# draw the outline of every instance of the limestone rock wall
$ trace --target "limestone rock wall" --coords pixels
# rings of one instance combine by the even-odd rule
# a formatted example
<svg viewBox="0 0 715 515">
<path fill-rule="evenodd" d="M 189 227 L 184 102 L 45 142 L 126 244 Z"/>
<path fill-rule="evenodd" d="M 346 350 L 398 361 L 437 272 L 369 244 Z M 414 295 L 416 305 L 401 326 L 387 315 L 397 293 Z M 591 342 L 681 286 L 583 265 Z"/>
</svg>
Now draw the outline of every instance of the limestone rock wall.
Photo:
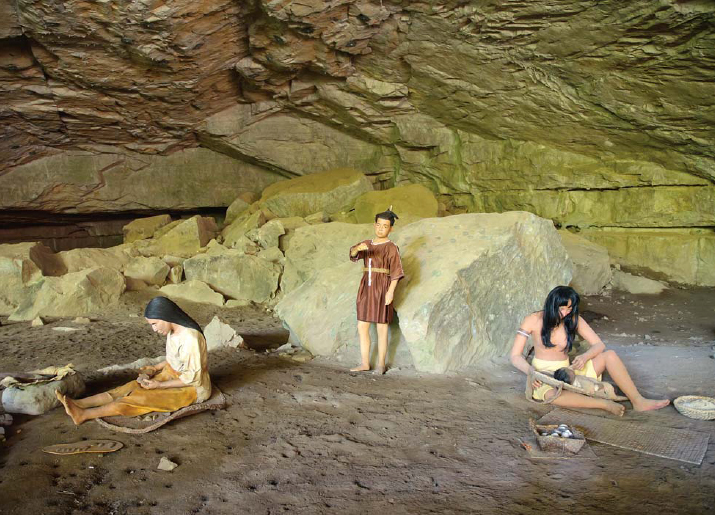
<svg viewBox="0 0 715 515">
<path fill-rule="evenodd" d="M 488 3 L 460 0 L 413 2 L 390 0 L 271 1 L 197 0 L 107 2 L 18 0 L 0 10 L 0 119 L 3 124 L 0 153 L 0 208 L 9 211 L 79 212 L 189 209 L 226 206 L 242 193 L 256 193 L 277 180 L 344 166 L 364 171 L 378 189 L 412 183 L 422 184 L 437 194 L 444 210 L 453 213 L 525 210 L 584 231 L 622 261 L 651 273 L 669 274 L 633 250 L 618 250 L 647 230 L 661 232 L 650 240 L 657 254 L 698 230 L 698 248 L 709 266 L 715 223 L 715 107 L 715 3 L 702 1 L 533 0 Z M 701 263 L 671 278 L 690 284 L 712 284 Z"/>
</svg>

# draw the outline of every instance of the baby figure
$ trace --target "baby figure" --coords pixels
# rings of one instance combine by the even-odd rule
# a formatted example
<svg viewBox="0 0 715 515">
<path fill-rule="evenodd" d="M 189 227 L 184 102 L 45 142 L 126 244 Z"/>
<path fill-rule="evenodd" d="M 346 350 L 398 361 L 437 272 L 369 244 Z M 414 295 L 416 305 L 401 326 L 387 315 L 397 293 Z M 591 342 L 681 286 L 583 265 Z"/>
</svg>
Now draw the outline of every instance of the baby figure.
<svg viewBox="0 0 715 515">
<path fill-rule="evenodd" d="M 612 400 L 619 400 L 622 398 L 616 395 L 614 386 L 609 383 L 581 375 L 577 375 L 574 370 L 568 367 L 563 367 L 554 371 L 554 378 L 565 383 L 572 385 L 583 390 L 584 394 L 594 397 Z"/>
</svg>

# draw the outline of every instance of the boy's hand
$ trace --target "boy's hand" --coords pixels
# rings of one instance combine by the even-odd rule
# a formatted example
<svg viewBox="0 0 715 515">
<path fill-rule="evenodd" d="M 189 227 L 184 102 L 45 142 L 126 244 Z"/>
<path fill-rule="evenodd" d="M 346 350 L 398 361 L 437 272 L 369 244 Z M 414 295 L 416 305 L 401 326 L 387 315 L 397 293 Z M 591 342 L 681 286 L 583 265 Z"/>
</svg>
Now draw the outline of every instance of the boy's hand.
<svg viewBox="0 0 715 515">
<path fill-rule="evenodd" d="M 391 304 L 393 300 L 394 294 L 393 292 L 389 291 L 386 293 L 385 300 L 385 305 L 387 306 Z"/>
<path fill-rule="evenodd" d="M 368 250 L 368 248 L 367 244 L 363 242 L 364 243 L 361 243 L 353 249 L 356 251 L 364 251 Z"/>
</svg>

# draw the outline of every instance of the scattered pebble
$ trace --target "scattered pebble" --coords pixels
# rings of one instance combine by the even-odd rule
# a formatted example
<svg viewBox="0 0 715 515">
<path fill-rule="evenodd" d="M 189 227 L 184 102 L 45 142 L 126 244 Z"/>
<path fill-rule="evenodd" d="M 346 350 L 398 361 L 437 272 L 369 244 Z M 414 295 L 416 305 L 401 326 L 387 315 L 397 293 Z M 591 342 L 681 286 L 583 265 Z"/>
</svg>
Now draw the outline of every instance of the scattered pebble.
<svg viewBox="0 0 715 515">
<path fill-rule="evenodd" d="M 81 324 L 88 324 L 92 321 L 89 318 L 85 317 L 76 317 L 73 321 L 74 323 Z"/>
<path fill-rule="evenodd" d="M 282 345 L 273 351 L 276 353 L 283 353 L 281 352 L 291 353 L 295 351 L 291 343 L 287 343 L 283 345 Z"/>
<path fill-rule="evenodd" d="M 168 471 L 172 471 L 179 466 L 178 465 L 178 464 L 172 461 L 165 457 L 161 457 L 158 467 L 158 470 Z"/>
<path fill-rule="evenodd" d="M 37 327 L 45 325 L 43 321 L 39 316 L 34 319 L 33 319 L 31 323 L 31 327 Z"/>
<path fill-rule="evenodd" d="M 304 363 L 313 359 L 313 355 L 309 352 L 305 350 L 301 350 L 289 356 L 291 360 L 301 363 Z"/>
<path fill-rule="evenodd" d="M 59 326 L 61 327 L 53 327 L 52 329 L 56 331 L 65 332 L 71 332 L 80 330 L 81 329 L 70 327 L 65 327 Z"/>
</svg>

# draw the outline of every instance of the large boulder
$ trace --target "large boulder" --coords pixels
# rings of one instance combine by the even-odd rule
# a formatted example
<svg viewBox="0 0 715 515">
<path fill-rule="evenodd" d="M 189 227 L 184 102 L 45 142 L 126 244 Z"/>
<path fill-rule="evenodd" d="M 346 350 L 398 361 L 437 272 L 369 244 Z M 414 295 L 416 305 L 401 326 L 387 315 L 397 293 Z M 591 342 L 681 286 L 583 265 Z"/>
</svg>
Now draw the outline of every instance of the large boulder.
<svg viewBox="0 0 715 515">
<path fill-rule="evenodd" d="M 229 225 L 223 229 L 222 234 L 225 245 L 230 248 L 243 248 L 247 246 L 246 234 L 253 230 L 257 229 L 266 223 L 267 217 L 264 211 L 260 209 L 251 213 L 247 212 L 238 217 Z"/>
<path fill-rule="evenodd" d="M 210 240 L 214 238 L 218 230 L 214 219 L 209 217 L 202 217 L 197 215 L 181 222 L 161 237 L 153 244 L 152 249 L 154 255 L 160 256 L 168 254 L 180 257 L 190 257 L 197 253 L 200 249 L 208 244 Z"/>
<path fill-rule="evenodd" d="M 548 292 L 556 285 L 570 283 L 571 263 L 552 222 L 524 212 L 511 212 L 502 214 L 470 214 L 422 220 L 409 225 L 394 240 L 400 248 L 406 277 L 398 286 L 395 301 L 399 324 L 399 335 L 393 334 L 393 341 L 408 347 L 412 362 L 418 370 L 437 373 L 463 369 L 486 357 L 504 355 L 512 342 L 515 329 L 523 317 L 539 308 Z M 352 263 L 344 263 L 313 275 L 302 285 L 287 294 L 275 308 L 290 330 L 295 340 L 316 354 L 330 354 L 339 349 L 356 323 L 354 305 L 361 268 Z"/>
<path fill-rule="evenodd" d="M 170 231 L 172 230 L 180 224 L 186 220 L 174 220 L 169 223 L 158 228 L 154 233 L 152 237 L 153 239 L 158 240 Z M 141 244 L 141 240 L 136 240 L 134 243 L 135 247 L 136 245 Z"/>
<path fill-rule="evenodd" d="M 279 237 L 279 247 L 284 252 L 295 233 L 298 228 L 309 225 L 305 219 L 301 217 L 291 217 L 287 218 L 278 218 L 274 220 L 280 221 L 285 233 Z"/>
<path fill-rule="evenodd" d="M 261 205 L 267 208 L 278 217 L 291 217 L 296 216 L 305 217 L 320 211 L 337 212 L 352 206 L 356 198 L 362 194 L 373 189 L 372 184 L 363 174 L 355 170 L 343 168 L 335 170 L 307 175 L 289 180 L 275 183 L 264 190 L 260 201 Z"/>
<path fill-rule="evenodd" d="M 229 225 L 244 212 L 245 212 L 251 205 L 242 198 L 237 198 L 231 203 L 227 209 L 224 221 L 224 224 Z"/>
<path fill-rule="evenodd" d="M 624 291 L 633 294 L 659 294 L 669 287 L 664 283 L 644 277 L 633 275 L 629 273 L 618 270 L 613 273 L 613 288 L 620 291 Z"/>
<path fill-rule="evenodd" d="M 374 235 L 373 224 L 365 224 L 359 225 L 334 222 L 332 223 L 306 226 L 296 229 L 285 252 L 285 267 L 281 282 L 281 290 L 285 293 L 292 291 L 315 274 L 347 262 L 349 258 L 349 248 L 359 242 L 369 238 Z"/>
<path fill-rule="evenodd" d="M 247 233 L 247 237 L 264 249 L 274 247 L 278 247 L 280 239 L 286 232 L 280 220 L 278 219 L 273 219 L 262 226 Z"/>
<path fill-rule="evenodd" d="M 249 300 L 259 303 L 268 301 L 273 297 L 277 289 L 281 270 L 279 266 L 266 260 L 231 249 L 224 249 L 196 256 L 183 262 L 186 280 L 198 280 L 206 283 L 213 289 L 230 298 Z"/>
<path fill-rule="evenodd" d="M 118 271 L 122 271 L 132 258 L 138 254 L 137 250 L 133 247 L 125 244 L 105 249 L 101 248 L 78 248 L 67 251 L 59 252 L 57 255 L 66 268 L 67 273 L 72 273 L 88 269 L 100 267 L 110 268 Z"/>
<path fill-rule="evenodd" d="M 113 269 L 100 267 L 67 274 L 60 277 L 44 277 L 39 286 L 10 316 L 12 321 L 32 320 L 38 316 L 63 317 L 78 316 L 99 312 L 115 304 L 125 289 L 125 280 L 121 273 Z"/>
<path fill-rule="evenodd" d="M 171 216 L 167 214 L 166 214 L 138 219 L 131 222 L 123 227 L 124 243 L 130 243 L 134 241 L 153 237 L 155 232 L 160 228 L 168 224 L 172 221 Z"/>
<path fill-rule="evenodd" d="M 65 272 L 64 265 L 50 249 L 41 243 L 29 243 L 25 243 L 0 245 L 0 315 L 6 316 L 12 313 L 40 285 L 44 275 L 58 275 Z"/>
<path fill-rule="evenodd" d="M 256 255 L 260 258 L 278 264 L 282 266 L 285 262 L 285 258 L 283 252 L 277 247 L 271 247 L 261 251 Z"/>
<path fill-rule="evenodd" d="M 572 273 L 571 263 L 552 222 L 525 212 L 510 212 L 502 214 L 469 214 L 437 219 L 426 219 L 406 227 L 395 240 L 401 250 L 406 279 L 397 289 L 395 304 L 400 316 L 400 329 L 409 346 L 416 368 L 423 371 L 442 372 L 461 369 L 476 363 L 481 358 L 506 354 L 513 340 L 514 330 L 525 315 L 539 309 L 549 291 L 557 285 L 570 283 Z"/>
<path fill-rule="evenodd" d="M 183 300 L 198 303 L 210 304 L 222 307 L 224 304 L 224 299 L 222 295 L 211 289 L 211 287 L 202 281 L 190 280 L 179 284 L 172 284 L 161 287 L 159 291 L 172 299 Z"/>
<path fill-rule="evenodd" d="M 163 285 L 170 271 L 169 265 L 157 257 L 146 257 L 138 256 L 130 261 L 127 265 L 124 271 L 124 275 L 129 278 L 142 281 L 149 285 Z"/>
<path fill-rule="evenodd" d="M 358 223 L 374 223 L 375 215 L 386 210 L 391 206 L 393 211 L 399 216 L 399 224 L 403 226 L 423 218 L 436 217 L 438 212 L 438 202 L 431 190 L 419 184 L 397 187 L 386 190 L 372 191 L 362 194 L 356 201 L 354 207 L 355 216 Z"/>
<path fill-rule="evenodd" d="M 582 295 L 594 295 L 600 293 L 611 281 L 612 277 L 609 254 L 606 248 L 568 231 L 563 230 L 558 233 L 573 265 L 573 277 L 570 285 Z"/>
</svg>

